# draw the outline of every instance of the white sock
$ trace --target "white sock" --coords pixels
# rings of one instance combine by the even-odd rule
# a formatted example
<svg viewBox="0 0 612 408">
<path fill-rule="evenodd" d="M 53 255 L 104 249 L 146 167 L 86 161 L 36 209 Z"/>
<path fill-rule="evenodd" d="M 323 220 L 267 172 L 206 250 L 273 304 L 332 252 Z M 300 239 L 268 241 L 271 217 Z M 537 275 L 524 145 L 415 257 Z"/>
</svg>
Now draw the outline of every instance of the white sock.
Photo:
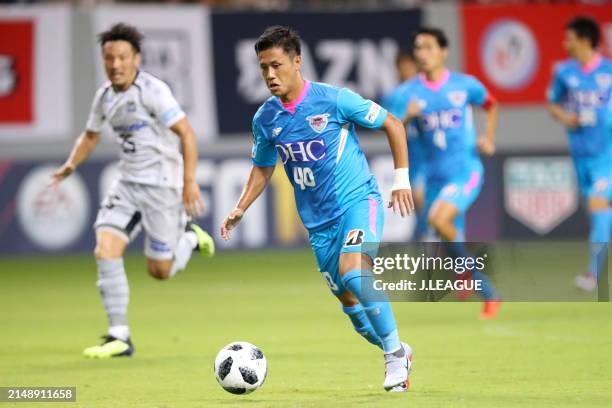
<svg viewBox="0 0 612 408">
<path fill-rule="evenodd" d="M 129 337 L 129 329 L 127 325 L 118 325 L 116 326 L 111 326 L 109 329 L 108 334 L 118 339 L 126 341 Z"/>
<path fill-rule="evenodd" d="M 129 300 L 129 288 L 127 278 L 125 272 L 122 258 L 108 260 L 97 260 L 98 272 L 98 279 L 96 283 L 106 311 L 109 322 L 109 327 L 127 327 L 127 311 Z"/>
<path fill-rule="evenodd" d="M 173 261 L 170 277 L 174 277 L 176 273 L 184 269 L 189 261 L 192 255 L 193 251 L 197 246 L 197 237 L 194 231 L 188 231 L 184 233 L 180 238 L 174 253 L 174 263 Z"/>
</svg>

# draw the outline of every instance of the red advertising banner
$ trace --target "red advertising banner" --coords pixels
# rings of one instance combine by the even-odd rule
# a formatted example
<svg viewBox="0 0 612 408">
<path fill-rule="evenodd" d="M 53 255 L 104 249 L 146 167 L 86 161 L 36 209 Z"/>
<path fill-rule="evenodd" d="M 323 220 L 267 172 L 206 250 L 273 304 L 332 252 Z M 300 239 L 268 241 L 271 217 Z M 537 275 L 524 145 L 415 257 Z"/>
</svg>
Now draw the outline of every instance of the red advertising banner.
<svg viewBox="0 0 612 408">
<path fill-rule="evenodd" d="M 33 49 L 34 25 L 32 21 L 26 20 L 19 21 L 0 21 L 0 70 L 0 124 L 31 124 L 33 120 L 34 103 L 33 92 Z"/>
<path fill-rule="evenodd" d="M 515 104 L 532 104 L 545 102 L 546 91 L 555 63 L 569 58 L 562 45 L 565 24 L 572 18 L 578 15 L 586 15 L 594 17 L 600 23 L 602 34 L 601 52 L 608 57 L 612 55 L 612 6 L 531 4 L 527 5 L 497 6 L 469 5 L 462 6 L 464 65 L 465 71 L 478 77 L 502 103 Z"/>
</svg>

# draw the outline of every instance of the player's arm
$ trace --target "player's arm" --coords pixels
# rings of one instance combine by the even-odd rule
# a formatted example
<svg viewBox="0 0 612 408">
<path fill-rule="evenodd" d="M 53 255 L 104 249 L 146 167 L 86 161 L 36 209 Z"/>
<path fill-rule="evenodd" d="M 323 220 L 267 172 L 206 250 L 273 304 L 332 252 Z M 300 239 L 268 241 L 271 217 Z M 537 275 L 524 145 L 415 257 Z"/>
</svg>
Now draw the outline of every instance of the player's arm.
<svg viewBox="0 0 612 408">
<path fill-rule="evenodd" d="M 386 134 L 391 151 L 394 163 L 394 182 L 391 190 L 391 198 L 388 207 L 393 209 L 396 213 L 399 211 L 402 217 L 408 215 L 414 208 L 414 206 L 409 179 L 409 171 L 407 137 L 404 124 L 398 119 L 391 114 L 387 114 L 381 128 Z"/>
<path fill-rule="evenodd" d="M 548 103 L 547 108 L 552 117 L 559 122 L 564 126 L 571 129 L 578 127 L 579 123 L 579 118 L 575 112 L 568 111 L 564 109 L 562 105 L 557 103 Z"/>
<path fill-rule="evenodd" d="M 188 120 L 184 111 L 174 96 L 170 88 L 166 83 L 159 81 L 150 84 L 143 93 L 143 100 L 161 124 L 169 129 L 179 137 L 182 149 L 183 163 L 183 191 L 182 198 L 185 211 L 192 217 L 196 217 L 202 213 L 203 207 L 203 202 L 201 197 L 200 188 L 197 182 L 195 173 L 198 157 L 198 153 L 196 137 L 192 127 Z"/>
<path fill-rule="evenodd" d="M 395 92 L 392 96 L 388 96 L 386 100 L 386 105 L 382 105 L 388 112 L 401 120 L 405 125 L 409 125 L 413 121 L 421 115 L 421 106 L 417 99 L 412 98 L 408 99 L 411 93 L 411 88 L 403 86 Z M 406 103 L 407 99 L 409 103 Z"/>
<path fill-rule="evenodd" d="M 485 101 L 481 106 L 485 111 L 485 129 L 484 134 L 480 136 L 477 142 L 479 151 L 483 154 L 490 156 L 494 154 L 496 149 L 495 144 L 496 129 L 497 129 L 499 113 L 499 103 L 489 94 L 485 97 Z"/>
<path fill-rule="evenodd" d="M 419 101 L 415 99 L 411 99 L 404 113 L 402 118 L 402 122 L 406 125 L 408 125 L 416 119 L 421 116 L 422 109 Z"/>
<path fill-rule="evenodd" d="M 105 116 L 102 111 L 101 102 L 107 88 L 100 88 L 96 93 L 93 99 L 87 122 L 85 128 L 86 129 L 77 139 L 74 144 L 71 152 L 68 158 L 60 168 L 52 175 L 52 179 L 50 185 L 55 188 L 62 181 L 75 171 L 78 166 L 88 158 L 95 149 L 100 139 L 100 132 L 105 120 Z"/>
<path fill-rule="evenodd" d="M 100 139 L 100 133 L 88 130 L 85 130 L 77 139 L 68 158 L 60 168 L 53 173 L 51 184 L 52 187 L 57 187 L 57 185 L 71 174 L 72 174 L 79 165 L 86 160 L 95 149 Z"/>
<path fill-rule="evenodd" d="M 196 178 L 196 168 L 198 157 L 198 149 L 195 134 L 191 125 L 185 116 L 169 128 L 180 138 L 181 143 L 184 167 L 183 202 L 185 209 L 190 216 L 197 217 L 203 210 L 203 202 L 201 197 L 200 188 Z"/>
<path fill-rule="evenodd" d="M 269 141 L 254 120 L 252 128 L 253 137 L 252 160 L 253 165 L 248 179 L 244 187 L 241 195 L 235 207 L 229 214 L 223 222 L 220 229 L 221 237 L 227 241 L 230 237 L 230 232 L 240 221 L 246 211 L 261 194 L 264 190 L 270 180 L 274 171 L 277 159 L 277 153 L 274 144 Z"/>
<path fill-rule="evenodd" d="M 223 239 L 229 240 L 230 236 L 230 232 L 240 221 L 246 211 L 261 194 L 269 182 L 273 174 L 275 167 L 261 167 L 253 165 L 249 177 L 244 187 L 238 202 L 235 207 L 226 218 L 221 226 L 220 232 Z"/>
<path fill-rule="evenodd" d="M 485 112 L 485 130 L 483 134 L 478 137 L 477 146 L 480 153 L 489 156 L 495 154 L 495 138 L 499 114 L 498 103 L 496 99 L 477 78 L 471 76 L 467 76 L 465 85 L 467 94 L 467 103 L 482 108 Z"/>
<path fill-rule="evenodd" d="M 409 214 L 414 208 L 409 179 L 408 162 L 408 151 L 405 127 L 402 122 L 375 103 L 347 89 L 341 89 L 338 94 L 337 107 L 341 119 L 368 128 L 381 128 L 387 135 L 394 162 L 394 181 L 389 204 L 389 208 L 393 208 L 395 213 L 399 211 L 402 216 Z"/>
<path fill-rule="evenodd" d="M 572 129 L 579 126 L 579 119 L 576 113 L 565 109 L 561 103 L 567 94 L 567 88 L 565 84 L 562 80 L 561 75 L 558 68 L 554 72 L 551 82 L 547 91 L 547 96 L 548 102 L 547 108 L 552 117 L 566 127 Z"/>
</svg>

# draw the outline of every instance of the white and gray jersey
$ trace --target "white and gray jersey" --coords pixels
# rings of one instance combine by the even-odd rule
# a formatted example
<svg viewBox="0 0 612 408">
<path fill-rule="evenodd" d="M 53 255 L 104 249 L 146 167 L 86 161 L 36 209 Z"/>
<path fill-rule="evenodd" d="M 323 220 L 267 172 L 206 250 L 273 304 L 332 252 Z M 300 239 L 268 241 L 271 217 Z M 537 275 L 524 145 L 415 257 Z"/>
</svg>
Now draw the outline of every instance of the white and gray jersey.
<svg viewBox="0 0 612 408">
<path fill-rule="evenodd" d="M 122 180 L 142 184 L 167 187 L 182 188 L 183 182 L 183 159 L 180 149 L 180 138 L 169 129 L 186 115 L 176 100 L 167 84 L 148 73 L 140 71 L 134 82 L 126 91 L 116 92 L 109 81 L 96 92 L 86 127 L 89 131 L 100 132 L 105 122 L 108 122 L 114 131 L 121 149 L 119 166 Z"/>
</svg>

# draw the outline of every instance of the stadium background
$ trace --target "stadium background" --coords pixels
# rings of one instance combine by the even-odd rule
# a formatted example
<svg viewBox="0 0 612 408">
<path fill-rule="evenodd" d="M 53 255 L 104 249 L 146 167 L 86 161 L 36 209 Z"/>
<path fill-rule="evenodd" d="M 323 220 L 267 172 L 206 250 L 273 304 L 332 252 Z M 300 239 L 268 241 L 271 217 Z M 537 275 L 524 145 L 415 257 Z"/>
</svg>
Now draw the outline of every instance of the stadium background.
<svg viewBox="0 0 612 408">
<path fill-rule="evenodd" d="M 277 23 L 295 25 L 305 40 L 304 72 L 308 78 L 350 87 L 373 100 L 395 85 L 394 60 L 398 51 L 407 47 L 411 33 L 420 23 L 443 27 L 451 40 L 449 67 L 478 75 L 501 102 L 500 124 L 497 136 L 498 155 L 486 161 L 486 180 L 484 190 L 469 214 L 468 240 L 585 236 L 587 231 L 562 128 L 551 120 L 544 107 L 545 89 L 554 63 L 566 57 L 560 45 L 565 21 L 579 12 L 597 16 L 603 28 L 603 54 L 612 55 L 612 8 L 603 4 L 503 2 L 499 4 L 382 1 L 350 2 L 222 2 L 223 6 L 164 4 L 112 4 L 73 6 L 63 3 L 9 5 L 0 7 L 0 246 L 0 253 L 88 251 L 93 247 L 92 224 L 98 204 L 113 175 L 117 150 L 113 137 L 108 133 L 91 160 L 80 168 L 77 176 L 64 186 L 60 197 L 45 191 L 45 176 L 65 159 L 76 136 L 82 131 L 94 91 L 104 80 L 99 50 L 94 35 L 116 21 L 129 21 L 142 28 L 146 36 L 143 67 L 169 82 L 197 131 L 201 159 L 197 173 L 208 206 L 201 223 L 215 231 L 238 196 L 249 166 L 250 118 L 267 93 L 259 74 L 251 44 L 265 26 Z M 233 242 L 218 245 L 254 248 L 304 245 L 304 232 L 297 219 L 288 185 L 277 171 L 273 186 L 251 210 Z M 380 134 L 362 132 L 362 141 L 383 190 L 388 190 L 391 167 L 386 142 Z M 408 241 L 414 221 L 388 215 L 385 240 Z"/>
<path fill-rule="evenodd" d="M 587 262 L 587 219 L 579 203 L 564 130 L 550 118 L 544 107 L 545 88 L 554 63 L 565 57 L 561 44 L 564 22 L 578 12 L 595 16 L 603 27 L 603 53 L 612 56 L 612 8 L 607 1 L 496 1 L 468 2 L 401 0 L 218 0 L 197 4 L 126 4 L 86 1 L 0 5 L 0 386 L 76 386 L 77 402 L 52 406 L 93 408 L 290 407 L 560 407 L 609 407 L 612 396 L 612 364 L 609 296 L 578 293 L 571 282 Z M 271 187 L 249 213 L 228 245 L 217 240 L 220 251 L 212 260 L 196 256 L 178 277 L 162 283 L 147 276 L 139 241 L 124 259 L 130 286 L 129 324 L 136 349 L 135 358 L 93 361 L 82 358 L 82 348 L 92 345 L 107 325 L 97 292 L 92 223 L 101 197 L 114 177 L 117 146 L 109 133 L 91 158 L 52 195 L 46 188 L 50 172 L 64 160 L 85 122 L 93 94 L 104 79 L 95 35 L 117 20 L 132 22 L 145 31 L 144 67 L 169 82 L 196 128 L 200 150 L 198 175 L 208 209 L 200 222 L 215 232 L 238 196 L 250 165 L 250 117 L 265 95 L 251 43 L 267 24 L 294 24 L 307 44 L 303 71 L 311 79 L 350 87 L 375 100 L 396 83 L 393 68 L 396 53 L 405 46 L 418 23 L 443 27 L 451 40 L 449 67 L 477 74 L 501 101 L 498 154 L 485 160 L 485 187 L 469 214 L 468 240 L 499 241 L 494 260 L 495 283 L 501 286 L 505 302 L 496 321 L 478 321 L 480 302 L 393 302 L 399 332 L 416 350 L 410 395 L 391 395 L 382 393 L 382 361 L 379 351 L 357 337 L 320 277 L 296 216 L 292 193 L 282 171 L 276 171 Z M 211 371 L 215 355 L 223 345 L 245 339 L 262 348 L 271 366 L 263 389 L 247 396 L 230 395 L 219 388 Z M 384 135 L 360 131 L 361 141 L 386 196 L 390 183 L 392 165 Z M 386 211 L 385 240 L 405 242 L 411 238 L 414 219 L 403 220 Z M 41 404 L 0 402 L 0 406 L 37 407 Z"/>
</svg>

